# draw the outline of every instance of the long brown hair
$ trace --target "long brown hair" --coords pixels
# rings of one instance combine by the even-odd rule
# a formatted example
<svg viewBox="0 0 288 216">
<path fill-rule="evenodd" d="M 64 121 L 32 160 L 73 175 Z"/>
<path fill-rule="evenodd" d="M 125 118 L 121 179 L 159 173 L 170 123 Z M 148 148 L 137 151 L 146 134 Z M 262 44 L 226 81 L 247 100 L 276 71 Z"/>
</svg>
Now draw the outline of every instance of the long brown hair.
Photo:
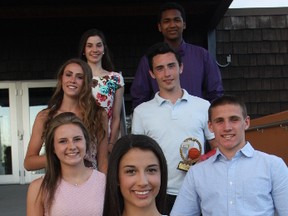
<svg viewBox="0 0 288 216">
<path fill-rule="evenodd" d="M 65 112 L 58 115 L 51 120 L 47 129 L 45 137 L 45 147 L 47 162 L 47 167 L 46 172 L 41 185 L 37 198 L 38 199 L 40 195 L 47 205 L 49 210 L 50 210 L 54 197 L 55 193 L 62 175 L 61 172 L 61 165 L 59 159 L 55 153 L 54 142 L 55 131 L 59 126 L 67 124 L 73 124 L 77 126 L 82 130 L 86 143 L 86 152 L 89 151 L 90 141 L 90 137 L 88 131 L 83 123 L 74 113 L 70 112 Z"/>
<path fill-rule="evenodd" d="M 101 107 L 97 105 L 93 96 L 91 88 L 92 82 L 92 71 L 90 67 L 87 63 L 82 60 L 77 58 L 73 58 L 65 62 L 60 68 L 57 75 L 57 80 L 58 80 L 55 91 L 50 100 L 48 104 L 47 110 L 49 110 L 47 120 L 45 124 L 43 136 L 44 137 L 46 129 L 50 122 L 54 117 L 61 106 L 64 94 L 62 87 L 62 77 L 66 66 L 73 63 L 78 64 L 82 68 L 83 72 L 83 86 L 80 93 L 79 98 L 79 104 L 81 112 L 81 118 L 84 124 L 88 130 L 92 140 L 95 144 L 97 142 L 97 138 L 101 140 L 105 137 L 105 130 L 103 126 L 103 115 L 102 115 L 105 110 Z"/>
</svg>

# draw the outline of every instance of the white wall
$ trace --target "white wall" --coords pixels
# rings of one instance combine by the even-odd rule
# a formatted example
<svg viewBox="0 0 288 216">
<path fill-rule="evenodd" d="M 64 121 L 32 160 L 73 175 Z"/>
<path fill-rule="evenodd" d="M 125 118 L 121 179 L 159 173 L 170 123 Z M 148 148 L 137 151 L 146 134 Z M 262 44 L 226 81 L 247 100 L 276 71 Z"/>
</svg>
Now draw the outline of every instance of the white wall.
<svg viewBox="0 0 288 216">
<path fill-rule="evenodd" d="M 229 8 L 263 8 L 280 7 L 288 7 L 288 0 L 233 0 Z"/>
</svg>

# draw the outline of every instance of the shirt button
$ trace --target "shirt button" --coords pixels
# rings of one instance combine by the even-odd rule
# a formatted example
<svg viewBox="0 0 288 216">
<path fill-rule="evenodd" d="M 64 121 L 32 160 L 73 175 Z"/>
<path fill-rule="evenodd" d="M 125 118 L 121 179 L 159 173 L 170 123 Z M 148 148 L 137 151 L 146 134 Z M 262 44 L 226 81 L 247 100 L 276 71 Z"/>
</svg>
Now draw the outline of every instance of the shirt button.
<svg viewBox="0 0 288 216">
<path fill-rule="evenodd" d="M 230 201 L 231 206 L 233 203 L 233 201 Z"/>
</svg>

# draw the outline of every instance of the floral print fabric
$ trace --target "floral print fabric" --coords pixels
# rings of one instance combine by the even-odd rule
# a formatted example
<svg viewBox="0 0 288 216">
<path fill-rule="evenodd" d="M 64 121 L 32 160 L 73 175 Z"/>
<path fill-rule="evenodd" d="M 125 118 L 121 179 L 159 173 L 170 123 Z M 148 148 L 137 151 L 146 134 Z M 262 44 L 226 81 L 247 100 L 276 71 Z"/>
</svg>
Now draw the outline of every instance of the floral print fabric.
<svg viewBox="0 0 288 216">
<path fill-rule="evenodd" d="M 113 105 L 115 94 L 117 90 L 118 89 L 124 86 L 124 81 L 123 76 L 119 73 L 115 72 L 111 72 L 107 75 L 100 77 L 94 76 L 93 79 L 92 93 L 95 99 L 97 104 L 105 109 L 108 115 L 109 135 L 110 135 L 111 126 L 113 110 Z"/>
</svg>

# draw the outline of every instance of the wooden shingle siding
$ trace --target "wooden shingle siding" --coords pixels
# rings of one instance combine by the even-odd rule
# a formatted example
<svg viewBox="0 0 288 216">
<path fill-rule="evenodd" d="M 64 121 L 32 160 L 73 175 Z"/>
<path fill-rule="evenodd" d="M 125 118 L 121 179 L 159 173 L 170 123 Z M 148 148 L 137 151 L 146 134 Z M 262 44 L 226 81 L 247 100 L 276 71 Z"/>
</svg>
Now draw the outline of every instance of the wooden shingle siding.
<svg viewBox="0 0 288 216">
<path fill-rule="evenodd" d="M 283 8 L 279 9 L 263 9 L 259 10 L 247 9 L 229 9 L 217 27 L 216 34 L 217 59 L 221 64 L 226 61 L 226 58 L 230 53 L 232 61 L 228 67 L 220 68 L 222 74 L 223 82 L 226 94 L 232 94 L 240 96 L 246 103 L 249 115 L 253 118 L 259 117 L 288 110 L 288 14 L 288 8 Z"/>
</svg>

